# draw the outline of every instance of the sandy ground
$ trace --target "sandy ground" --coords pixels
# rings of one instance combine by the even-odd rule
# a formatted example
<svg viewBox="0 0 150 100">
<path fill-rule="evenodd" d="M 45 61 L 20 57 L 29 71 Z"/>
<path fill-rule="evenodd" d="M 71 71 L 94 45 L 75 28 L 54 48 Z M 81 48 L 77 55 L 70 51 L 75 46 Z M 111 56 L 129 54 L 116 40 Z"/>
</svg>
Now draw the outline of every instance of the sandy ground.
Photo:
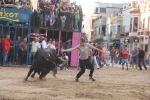
<svg viewBox="0 0 150 100">
<path fill-rule="evenodd" d="M 29 78 L 27 82 L 23 82 L 23 80 L 26 76 L 28 72 L 29 68 L 14 68 L 8 67 L 4 68 L 0 67 L 0 100 L 150 100 L 150 71 L 146 71 L 144 70 L 136 72 L 132 72 L 131 69 L 128 71 L 124 70 L 123 72 L 120 67 L 106 68 L 106 67 L 99 70 L 95 70 L 93 78 L 94 77 L 96 80 L 96 82 L 91 82 L 88 78 L 89 71 L 87 70 L 85 74 L 80 78 L 80 82 L 74 82 L 75 75 L 78 73 L 78 69 L 72 69 L 68 71 L 64 70 L 58 70 L 57 79 L 52 76 L 52 72 L 48 74 L 44 80 L 38 80 L 38 76 L 37 73 L 34 79 L 30 78 Z"/>
</svg>

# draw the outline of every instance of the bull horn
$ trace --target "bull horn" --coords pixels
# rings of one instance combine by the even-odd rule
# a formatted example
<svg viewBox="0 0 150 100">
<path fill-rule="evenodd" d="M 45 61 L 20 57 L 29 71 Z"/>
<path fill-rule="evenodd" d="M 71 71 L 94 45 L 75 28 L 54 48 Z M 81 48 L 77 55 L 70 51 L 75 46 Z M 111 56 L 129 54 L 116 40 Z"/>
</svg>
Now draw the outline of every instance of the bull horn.
<svg viewBox="0 0 150 100">
<path fill-rule="evenodd" d="M 54 64 L 55 65 L 56 65 L 53 61 L 49 60 L 44 56 L 45 59 L 50 62 Z"/>
<path fill-rule="evenodd" d="M 44 55 L 44 57 L 47 61 L 51 61 L 49 60 L 48 60 Z"/>
</svg>

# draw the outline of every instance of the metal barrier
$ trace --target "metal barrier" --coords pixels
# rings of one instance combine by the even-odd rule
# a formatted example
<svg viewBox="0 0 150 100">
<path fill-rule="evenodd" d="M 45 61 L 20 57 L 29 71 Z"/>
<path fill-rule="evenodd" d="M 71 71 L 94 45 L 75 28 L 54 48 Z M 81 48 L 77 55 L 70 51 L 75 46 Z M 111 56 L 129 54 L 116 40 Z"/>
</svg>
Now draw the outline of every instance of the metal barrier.
<svg viewBox="0 0 150 100">
<path fill-rule="evenodd" d="M 6 8 L 0 7 L 0 62 L 2 62 L 2 44 L 4 37 L 4 35 L 8 34 L 9 35 L 14 38 L 14 42 L 15 42 L 16 41 L 16 37 L 17 37 L 19 33 L 21 37 L 21 40 L 23 40 L 25 34 L 27 35 L 28 45 L 26 60 L 26 65 L 28 65 L 29 48 L 31 28 L 31 14 L 32 16 L 31 10 L 22 10 L 14 8 Z M 15 62 L 15 43 L 14 43 L 14 47 L 13 60 L 13 65 Z M 15 23 L 22 24 L 21 26 L 19 26 L 15 25 L 17 24 Z M 29 24 L 26 26 L 22 26 L 24 24 L 21 23 Z M 11 21 L 12 25 L 8 25 Z M 26 30 L 27 32 L 24 31 Z"/>
</svg>

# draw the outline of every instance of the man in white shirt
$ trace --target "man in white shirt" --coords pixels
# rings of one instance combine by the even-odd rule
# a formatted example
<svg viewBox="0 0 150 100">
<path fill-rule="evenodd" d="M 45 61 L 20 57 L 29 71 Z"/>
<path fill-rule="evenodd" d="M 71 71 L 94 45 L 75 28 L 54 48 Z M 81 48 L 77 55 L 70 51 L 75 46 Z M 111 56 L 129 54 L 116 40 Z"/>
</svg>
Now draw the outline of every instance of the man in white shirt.
<svg viewBox="0 0 150 100">
<path fill-rule="evenodd" d="M 67 53 L 63 53 L 62 58 L 62 59 L 66 61 L 64 62 L 63 62 L 59 65 L 60 69 L 61 71 L 64 66 L 67 71 L 68 69 L 68 63 L 69 59 L 67 55 L 65 54 Z"/>
<path fill-rule="evenodd" d="M 40 44 L 39 46 L 38 38 L 35 38 L 34 41 L 31 42 L 31 50 L 29 56 L 29 64 L 31 64 L 31 57 L 32 59 L 39 48 L 40 50 Z"/>
<path fill-rule="evenodd" d="M 48 46 L 47 42 L 47 38 L 43 38 L 45 39 L 43 40 L 41 46 L 42 44 L 42 48 L 47 48 Z"/>
</svg>

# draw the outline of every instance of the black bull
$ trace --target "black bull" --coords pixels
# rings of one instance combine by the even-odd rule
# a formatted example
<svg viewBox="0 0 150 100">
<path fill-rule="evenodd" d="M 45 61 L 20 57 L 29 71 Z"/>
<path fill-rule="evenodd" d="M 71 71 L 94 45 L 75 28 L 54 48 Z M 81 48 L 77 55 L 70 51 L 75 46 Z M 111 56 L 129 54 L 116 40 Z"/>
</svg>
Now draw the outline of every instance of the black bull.
<svg viewBox="0 0 150 100">
<path fill-rule="evenodd" d="M 23 80 L 27 81 L 27 80 L 30 75 L 32 76 L 30 77 L 34 77 L 37 72 L 38 72 L 39 76 L 40 80 L 41 79 L 47 75 L 50 71 L 51 70 L 53 70 L 53 75 L 54 77 L 57 73 L 57 64 L 58 64 L 63 61 L 64 61 L 64 60 L 60 58 L 56 55 L 55 50 L 51 49 L 42 49 L 38 50 L 35 54 L 34 59 L 31 66 L 26 78 Z M 31 74 L 33 71 L 35 72 L 31 75 Z"/>
</svg>

